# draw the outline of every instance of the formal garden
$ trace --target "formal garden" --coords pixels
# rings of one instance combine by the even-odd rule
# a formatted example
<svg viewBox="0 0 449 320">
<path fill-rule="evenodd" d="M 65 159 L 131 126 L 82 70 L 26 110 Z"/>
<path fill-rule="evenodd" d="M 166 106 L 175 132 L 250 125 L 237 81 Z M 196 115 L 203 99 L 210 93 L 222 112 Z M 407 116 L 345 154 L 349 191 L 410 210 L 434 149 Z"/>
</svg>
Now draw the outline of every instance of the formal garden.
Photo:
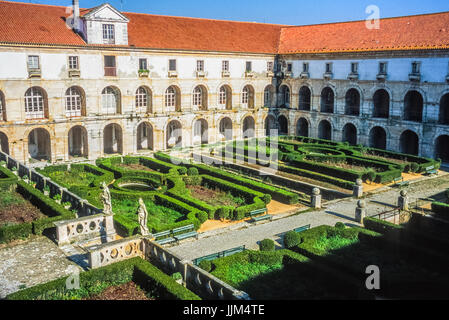
<svg viewBox="0 0 449 320">
<path fill-rule="evenodd" d="M 115 223 L 120 235 L 126 237 L 139 233 L 139 224 L 137 214 L 139 197 L 143 199 L 148 211 L 148 225 L 150 232 L 157 233 L 193 225 L 197 231 L 206 220 L 232 220 L 239 221 L 249 217 L 250 212 L 265 208 L 273 199 L 288 204 L 296 204 L 303 195 L 246 178 L 215 168 L 190 162 L 179 165 L 173 165 L 170 158 L 162 153 L 157 153 L 155 158 L 126 156 L 98 159 L 96 165 L 80 164 L 49 166 L 37 171 L 98 208 L 104 207 L 101 198 L 103 190 L 102 184 L 106 183 L 110 191 Z"/>
<path fill-rule="evenodd" d="M 396 225 L 372 218 L 367 218 L 365 222 L 366 229 L 355 227 L 349 228 L 339 222 L 335 227 L 323 225 L 300 233 L 292 231 L 284 235 L 283 240 L 284 249 L 276 249 L 273 240 L 265 240 L 260 243 L 260 251 L 249 250 L 230 256 L 209 261 L 205 260 L 200 262 L 200 266 L 225 282 L 247 292 L 252 298 L 265 300 L 302 299 L 368 299 L 383 298 L 390 299 L 439 298 L 448 296 L 446 288 L 449 283 L 449 279 L 444 269 L 449 259 L 444 251 L 448 244 L 447 227 L 433 223 L 430 219 L 415 214 L 407 225 Z M 375 292 L 376 296 L 365 288 L 366 268 L 371 265 L 378 266 L 381 273 L 379 290 Z"/>
<path fill-rule="evenodd" d="M 211 153 L 216 157 L 229 160 L 230 156 L 237 160 L 245 162 L 245 166 L 255 169 L 262 167 L 278 167 L 277 175 L 322 187 L 340 190 L 352 190 L 356 180 L 360 179 L 364 182 L 371 182 L 379 184 L 386 184 L 392 182 L 401 177 L 403 173 L 425 173 L 430 170 L 437 170 L 442 161 L 361 146 L 352 146 L 345 142 L 337 142 L 312 138 L 292 136 L 282 136 L 275 140 L 277 148 L 273 151 L 270 145 L 272 138 L 260 139 L 251 139 L 243 141 L 234 141 L 224 146 L 215 148 Z M 275 156 L 269 153 L 276 151 Z"/>
</svg>

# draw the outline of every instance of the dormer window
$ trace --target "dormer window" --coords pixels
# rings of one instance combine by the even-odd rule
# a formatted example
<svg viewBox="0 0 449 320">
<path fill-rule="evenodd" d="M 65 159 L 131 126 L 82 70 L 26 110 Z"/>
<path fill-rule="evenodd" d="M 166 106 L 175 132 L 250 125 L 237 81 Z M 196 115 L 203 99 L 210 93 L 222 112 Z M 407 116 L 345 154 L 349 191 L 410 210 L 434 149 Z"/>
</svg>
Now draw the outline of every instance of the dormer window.
<svg viewBox="0 0 449 320">
<path fill-rule="evenodd" d="M 113 24 L 103 24 L 103 43 L 106 44 L 115 44 L 115 29 Z"/>
</svg>

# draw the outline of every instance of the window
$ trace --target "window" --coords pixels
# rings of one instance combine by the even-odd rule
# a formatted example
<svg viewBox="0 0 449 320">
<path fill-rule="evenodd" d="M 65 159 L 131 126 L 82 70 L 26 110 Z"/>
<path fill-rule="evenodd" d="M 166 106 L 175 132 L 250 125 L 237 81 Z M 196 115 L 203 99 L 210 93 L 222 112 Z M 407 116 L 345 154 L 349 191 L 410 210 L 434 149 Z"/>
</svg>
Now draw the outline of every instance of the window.
<svg viewBox="0 0 449 320">
<path fill-rule="evenodd" d="M 165 106 L 168 107 L 175 107 L 176 103 L 176 92 L 174 88 L 172 87 L 170 87 L 166 90 L 165 95 Z"/>
<path fill-rule="evenodd" d="M 202 60 L 198 60 L 197 63 L 197 71 L 199 72 L 203 72 L 204 70 L 204 61 Z"/>
<path fill-rule="evenodd" d="M 43 91 L 39 88 L 34 87 L 29 89 L 28 89 L 25 95 L 25 103 L 26 119 L 40 119 L 45 118 L 45 100 Z"/>
<path fill-rule="evenodd" d="M 148 70 L 147 61 L 147 59 L 146 58 L 142 58 L 140 59 L 139 60 L 139 70 Z"/>
<path fill-rule="evenodd" d="M 268 61 L 267 64 L 267 71 L 269 72 L 273 72 L 273 63 L 272 61 Z"/>
<path fill-rule="evenodd" d="M 309 63 L 303 63 L 303 71 L 304 73 L 308 73 L 309 71 Z"/>
<path fill-rule="evenodd" d="M 136 92 L 136 108 L 139 108 L 147 110 L 148 106 L 148 94 L 147 90 L 143 87 L 139 87 Z"/>
<path fill-rule="evenodd" d="M 332 63 L 326 63 L 325 72 L 328 73 L 332 73 Z"/>
<path fill-rule="evenodd" d="M 385 62 L 380 62 L 379 65 L 379 74 L 386 74 L 387 72 L 387 63 Z"/>
<path fill-rule="evenodd" d="M 114 44 L 115 42 L 115 30 L 114 25 L 110 24 L 103 24 L 103 42 L 106 44 Z"/>
<path fill-rule="evenodd" d="M 246 72 L 251 72 L 252 70 L 252 63 L 251 61 L 247 61 L 246 64 Z"/>
<path fill-rule="evenodd" d="M 78 56 L 69 56 L 69 69 L 73 70 L 77 70 L 79 69 L 79 65 Z"/>
<path fill-rule="evenodd" d="M 356 74 L 358 73 L 358 63 L 351 63 L 351 73 Z"/>
<path fill-rule="evenodd" d="M 31 69 L 39 69 L 39 56 L 28 56 L 28 68 Z"/>
<path fill-rule="evenodd" d="M 292 72 L 292 63 L 288 63 L 287 66 L 287 72 Z"/>
<path fill-rule="evenodd" d="M 193 105 L 196 106 L 202 106 L 202 93 L 201 86 L 200 88 L 199 86 L 195 88 L 193 94 Z"/>
<path fill-rule="evenodd" d="M 65 98 L 66 104 L 66 116 L 69 117 L 80 117 L 82 114 L 82 95 L 79 89 L 75 87 L 70 87 L 66 92 Z"/>
<path fill-rule="evenodd" d="M 175 71 L 177 70 L 176 61 L 175 59 L 170 59 L 169 62 L 169 71 Z"/>
<path fill-rule="evenodd" d="M 223 85 L 220 89 L 219 96 L 219 104 L 222 105 L 226 105 L 227 99 L 227 94 L 226 89 Z"/>
<path fill-rule="evenodd" d="M 242 98 L 242 103 L 244 104 L 248 104 L 249 98 L 249 89 L 250 88 L 246 87 L 243 89 Z"/>
<path fill-rule="evenodd" d="M 116 76 L 116 63 L 115 56 L 106 56 L 104 57 L 105 71 L 105 76 Z"/>
<path fill-rule="evenodd" d="M 420 72 L 420 62 L 412 62 L 412 73 L 415 74 L 419 74 Z"/>
<path fill-rule="evenodd" d="M 271 107 L 272 96 L 271 87 L 269 86 L 265 88 L 264 93 L 264 106 L 267 107 Z"/>
<path fill-rule="evenodd" d="M 118 95 L 115 90 L 111 87 L 106 87 L 102 92 L 102 100 L 103 112 L 106 114 L 114 114 L 118 113 Z"/>
<path fill-rule="evenodd" d="M 225 72 L 229 72 L 229 61 L 222 61 L 222 71 Z"/>
</svg>

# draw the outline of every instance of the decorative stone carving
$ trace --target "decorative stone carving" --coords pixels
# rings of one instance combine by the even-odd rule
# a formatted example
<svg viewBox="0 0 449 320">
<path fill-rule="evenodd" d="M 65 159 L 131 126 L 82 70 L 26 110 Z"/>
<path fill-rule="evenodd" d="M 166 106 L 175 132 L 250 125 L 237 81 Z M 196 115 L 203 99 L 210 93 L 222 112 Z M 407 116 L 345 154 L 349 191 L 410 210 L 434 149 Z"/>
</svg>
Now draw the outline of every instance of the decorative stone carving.
<svg viewBox="0 0 449 320">
<path fill-rule="evenodd" d="M 363 196 L 363 181 L 361 179 L 357 179 L 356 182 L 356 183 L 353 188 L 353 196 L 357 198 L 359 198 Z"/>
<path fill-rule="evenodd" d="M 103 211 L 103 213 L 107 215 L 112 214 L 113 214 L 112 209 L 111 195 L 109 189 L 104 181 L 102 184 L 103 191 L 102 196 L 101 198 L 104 206 Z"/>
<path fill-rule="evenodd" d="M 398 207 L 399 207 L 401 211 L 408 211 L 409 209 L 409 199 L 406 190 L 402 190 L 398 199 Z"/>
<path fill-rule="evenodd" d="M 355 220 L 358 222 L 363 224 L 363 221 L 366 216 L 366 204 L 364 200 L 359 200 L 357 203 L 357 207 L 355 213 Z"/>
<path fill-rule="evenodd" d="M 148 236 L 150 233 L 147 224 L 148 216 L 148 212 L 144 202 L 142 198 L 139 199 L 138 217 L 140 228 L 140 229 L 142 236 Z"/>
<path fill-rule="evenodd" d="M 321 208 L 321 203 L 322 199 L 321 192 L 319 188 L 314 188 L 312 192 L 313 193 L 311 197 L 311 204 L 312 208 L 319 209 Z"/>
</svg>

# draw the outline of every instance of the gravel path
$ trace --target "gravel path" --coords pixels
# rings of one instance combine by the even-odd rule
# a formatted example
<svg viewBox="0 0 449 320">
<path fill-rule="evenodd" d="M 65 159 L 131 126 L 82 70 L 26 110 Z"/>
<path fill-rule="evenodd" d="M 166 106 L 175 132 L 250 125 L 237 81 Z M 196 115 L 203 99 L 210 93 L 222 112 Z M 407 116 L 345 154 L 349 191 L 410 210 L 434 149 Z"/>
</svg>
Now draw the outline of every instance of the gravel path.
<svg viewBox="0 0 449 320">
<path fill-rule="evenodd" d="M 342 222 L 349 226 L 360 226 L 355 220 L 355 210 L 358 200 L 353 198 L 343 200 L 338 200 L 327 204 L 323 210 L 311 212 L 305 212 L 298 215 L 277 219 L 272 222 L 267 222 L 256 225 L 249 223 L 242 223 L 234 226 L 226 230 L 217 230 L 201 234 L 199 240 L 195 240 L 187 241 L 178 246 L 171 247 L 169 250 L 185 259 L 192 260 L 196 258 L 244 245 L 249 249 L 257 249 L 259 241 L 268 238 L 275 240 L 281 247 L 283 234 L 296 228 L 310 224 L 312 228 L 321 225 L 335 225 L 336 222 Z M 449 187 L 449 175 L 443 172 L 443 175 L 438 177 L 426 179 L 412 183 L 407 189 L 410 201 L 414 202 L 416 199 L 432 197 L 448 189 Z M 366 203 L 367 215 L 372 216 L 391 209 L 392 207 L 396 207 L 400 189 L 394 188 L 386 188 L 384 190 L 369 196 L 365 199 Z"/>
</svg>

